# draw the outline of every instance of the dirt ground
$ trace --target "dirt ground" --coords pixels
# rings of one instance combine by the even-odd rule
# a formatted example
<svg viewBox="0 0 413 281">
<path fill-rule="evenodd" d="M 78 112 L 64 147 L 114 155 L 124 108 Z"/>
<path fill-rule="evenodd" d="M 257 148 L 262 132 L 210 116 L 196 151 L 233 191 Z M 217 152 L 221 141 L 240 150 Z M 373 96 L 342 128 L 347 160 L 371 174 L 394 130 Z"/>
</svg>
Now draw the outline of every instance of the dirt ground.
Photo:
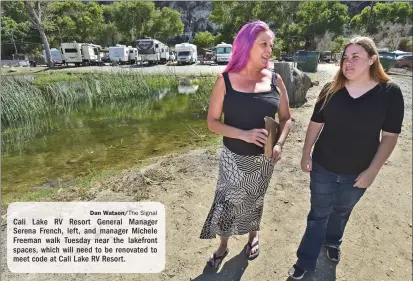
<svg viewBox="0 0 413 281">
<path fill-rule="evenodd" d="M 242 254 L 248 236 L 233 237 L 230 241 L 230 253 L 217 274 L 205 268 L 207 258 L 217 247 L 218 240 L 199 240 L 199 234 L 213 199 L 218 172 L 220 145 L 165 157 L 140 170 L 129 170 L 120 175 L 92 184 L 93 201 L 134 201 L 137 196 L 149 195 L 149 200 L 164 203 L 167 212 L 166 253 L 166 266 L 164 272 L 157 274 L 13 274 L 7 269 L 5 249 L 6 239 L 5 226 L 2 227 L 1 244 L 1 254 L 2 280 L 41 281 L 70 280 L 95 281 L 159 281 L 163 280 L 224 281 L 258 281 L 289 280 L 287 272 L 296 259 L 295 253 L 305 229 L 310 197 L 309 186 L 309 175 L 300 171 L 300 158 L 307 125 L 317 96 L 324 83 L 334 74 L 336 67 L 332 65 L 320 65 L 320 70 L 312 79 L 320 81 L 320 85 L 310 89 L 307 95 L 308 103 L 292 112 L 295 118 L 294 127 L 284 148 L 282 159 L 276 167 L 266 196 L 260 235 L 261 254 L 255 261 L 247 261 Z M 317 272 L 307 275 L 304 281 L 371 281 L 389 280 L 396 281 L 406 281 L 412 279 L 412 77 L 405 75 L 391 75 L 392 79 L 399 84 L 404 94 L 406 110 L 402 133 L 395 151 L 355 209 L 348 224 L 342 250 L 342 259 L 337 266 L 328 260 L 323 252 L 319 260 Z"/>
</svg>

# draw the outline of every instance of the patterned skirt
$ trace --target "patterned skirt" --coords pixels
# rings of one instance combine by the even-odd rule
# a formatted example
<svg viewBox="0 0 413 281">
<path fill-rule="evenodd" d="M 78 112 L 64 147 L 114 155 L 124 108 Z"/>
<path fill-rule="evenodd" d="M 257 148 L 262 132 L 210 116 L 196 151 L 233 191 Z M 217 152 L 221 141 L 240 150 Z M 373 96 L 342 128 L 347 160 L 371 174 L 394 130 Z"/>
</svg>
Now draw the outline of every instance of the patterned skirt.
<svg viewBox="0 0 413 281">
<path fill-rule="evenodd" d="M 201 239 L 211 239 L 216 237 L 216 235 L 223 236 L 242 235 L 252 231 L 258 231 L 260 228 L 260 224 L 264 203 L 264 196 L 267 190 L 274 168 L 274 163 L 269 159 L 262 155 L 239 155 L 234 153 L 224 146 L 221 153 L 219 168 L 219 175 L 214 200 L 203 227 L 200 236 Z"/>
</svg>

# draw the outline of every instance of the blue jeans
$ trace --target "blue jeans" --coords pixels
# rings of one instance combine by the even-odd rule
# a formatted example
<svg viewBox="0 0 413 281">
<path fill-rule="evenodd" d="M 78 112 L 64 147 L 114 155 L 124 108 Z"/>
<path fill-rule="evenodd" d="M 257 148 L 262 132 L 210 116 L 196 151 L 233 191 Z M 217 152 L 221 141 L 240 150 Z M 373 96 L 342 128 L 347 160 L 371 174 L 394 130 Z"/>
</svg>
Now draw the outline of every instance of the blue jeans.
<svg viewBox="0 0 413 281">
<path fill-rule="evenodd" d="M 297 261 L 296 265 L 302 269 L 309 271 L 315 271 L 318 257 L 323 246 L 324 245 L 340 246 L 342 242 L 344 231 L 350 215 L 355 205 L 363 195 L 366 189 L 362 188 L 353 187 L 355 180 L 359 174 L 351 175 L 341 175 L 330 172 L 313 161 L 310 176 L 311 180 L 310 184 L 311 194 L 311 209 L 307 218 L 307 227 L 297 252 Z"/>
</svg>

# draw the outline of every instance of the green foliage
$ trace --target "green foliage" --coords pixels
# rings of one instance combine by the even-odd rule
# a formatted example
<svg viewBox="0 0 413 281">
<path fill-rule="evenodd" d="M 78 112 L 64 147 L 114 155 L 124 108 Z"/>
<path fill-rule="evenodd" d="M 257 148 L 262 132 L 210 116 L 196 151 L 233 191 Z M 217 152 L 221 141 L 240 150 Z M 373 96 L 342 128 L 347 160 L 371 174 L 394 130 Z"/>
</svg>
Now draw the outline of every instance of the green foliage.
<svg viewBox="0 0 413 281">
<path fill-rule="evenodd" d="M 112 19 L 123 36 L 131 41 L 141 38 L 145 35 L 145 30 L 149 29 L 148 25 L 150 20 L 155 14 L 155 7 L 154 2 L 137 2 L 122 1 L 118 2 L 114 2 L 112 12 Z"/>
<path fill-rule="evenodd" d="M 334 39 L 331 50 L 332 53 L 338 53 L 343 51 L 344 47 L 349 41 L 349 39 L 342 36 L 339 36 Z"/>
<path fill-rule="evenodd" d="M 41 23 L 49 42 L 50 48 L 57 47 L 63 42 L 89 42 L 101 45 L 105 47 L 119 43 L 133 45 L 136 39 L 148 36 L 164 41 L 171 37 L 183 34 L 184 26 L 179 12 L 168 8 L 156 9 L 153 1 L 141 2 L 117 1 L 109 5 L 103 5 L 98 2 L 86 2 L 75 0 L 77 1 L 61 1 L 41 2 L 39 7 L 35 2 L 30 2 L 35 9 L 41 7 Z M 13 33 L 15 41 L 34 43 L 23 48 L 22 44 L 18 45 L 18 52 L 32 53 L 40 50 L 43 43 L 40 39 L 39 32 L 34 26 L 23 0 L 18 2 L 2 2 L 2 42 L 11 42 L 10 34 Z M 2 55 L 8 55 L 15 52 L 12 44 L 4 44 L 2 48 Z"/>
<path fill-rule="evenodd" d="M 342 34 L 344 31 L 344 24 L 349 21 L 348 10 L 347 6 L 336 2 L 301 2 L 296 17 L 296 23 L 294 25 L 299 36 L 306 38 L 306 40 L 312 40 L 314 37 L 323 35 L 327 30 L 335 34 Z"/>
<path fill-rule="evenodd" d="M 178 36 L 183 34 L 184 29 L 184 25 L 181 20 L 181 16 L 179 12 L 175 10 L 170 9 L 164 6 L 161 10 L 156 10 L 153 15 L 150 26 L 148 28 L 147 35 L 149 35 L 153 38 L 155 38 L 165 43 L 169 37 Z"/>
<path fill-rule="evenodd" d="M 19 23 L 29 21 L 30 19 L 27 9 L 26 9 L 23 1 L 1 1 L 1 5 L 2 11 L 7 17 L 11 18 L 17 22 Z M 3 23 L 2 26 L 3 28 Z"/>
<path fill-rule="evenodd" d="M 52 72 L 54 73 L 38 74 L 33 81 L 33 84 L 38 85 L 45 85 L 60 82 L 69 82 L 80 81 L 81 77 L 80 75 L 71 74 L 63 72 Z"/>
<path fill-rule="evenodd" d="M 278 58 L 280 57 L 281 53 L 281 52 L 283 48 L 284 43 L 282 39 L 276 39 L 274 45 L 272 55 Z"/>
<path fill-rule="evenodd" d="M 277 37 L 281 39 L 283 43 L 282 48 L 290 51 L 301 47 L 301 42 L 309 41 L 313 41 L 314 37 L 323 35 L 327 31 L 337 34 L 344 33 L 344 24 L 349 21 L 348 10 L 347 6 L 339 3 L 331 2 L 264 2 L 241 1 L 239 2 L 227 1 L 223 2 L 213 2 L 213 11 L 210 16 L 209 19 L 220 26 L 221 41 L 232 42 L 235 35 L 244 24 L 255 19 L 259 19 L 268 23 L 277 33 Z"/>
<path fill-rule="evenodd" d="M 351 19 L 350 26 L 354 31 L 365 30 L 372 34 L 376 33 L 380 30 L 378 28 L 382 23 L 405 24 L 411 24 L 413 17 L 413 10 L 411 4 L 407 2 L 394 2 L 390 3 L 374 3 L 372 13 L 370 7 L 366 7 L 360 14 L 356 15 Z"/>
<path fill-rule="evenodd" d="M 194 40 L 194 44 L 198 46 L 199 47 L 209 47 L 214 45 L 215 43 L 216 37 L 211 34 L 210 32 L 206 31 L 202 32 L 199 32 L 195 35 Z"/>
<path fill-rule="evenodd" d="M 106 24 L 103 24 L 101 29 L 100 29 L 96 35 L 96 43 L 103 46 L 114 46 L 118 43 L 122 41 L 123 41 L 123 37 L 117 28 L 116 24 L 112 22 L 110 22 Z"/>
<path fill-rule="evenodd" d="M 401 40 L 399 44 L 399 50 L 409 52 L 413 52 L 413 44 L 412 42 L 413 38 L 411 37 L 403 37 L 405 38 L 401 38 Z"/>
<path fill-rule="evenodd" d="M 14 39 L 15 40 L 23 40 L 28 34 L 30 30 L 30 26 L 29 26 L 28 22 L 22 22 L 18 23 L 14 20 L 13 19 L 6 16 L 2 16 L 1 19 L 1 36 L 8 41 L 9 41 L 13 33 Z"/>
</svg>

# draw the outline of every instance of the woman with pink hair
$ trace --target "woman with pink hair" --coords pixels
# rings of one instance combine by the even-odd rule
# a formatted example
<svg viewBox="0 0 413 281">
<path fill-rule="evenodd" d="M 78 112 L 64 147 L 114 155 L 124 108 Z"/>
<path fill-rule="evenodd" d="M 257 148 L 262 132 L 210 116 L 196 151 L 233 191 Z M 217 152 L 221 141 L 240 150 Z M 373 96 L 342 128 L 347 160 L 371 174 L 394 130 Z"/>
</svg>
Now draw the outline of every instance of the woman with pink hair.
<svg viewBox="0 0 413 281">
<path fill-rule="evenodd" d="M 269 60 L 272 52 L 275 36 L 266 23 L 259 21 L 253 21 L 243 26 L 234 40 L 232 56 L 225 70 L 219 74 L 212 90 L 207 120 L 209 130 L 223 136 L 223 147 L 220 160 L 218 180 L 213 203 L 200 234 L 200 239 L 212 239 L 220 235 L 220 244 L 208 262 L 212 267 L 218 268 L 228 253 L 228 241 L 230 236 L 249 234 L 249 238 L 246 246 L 246 254 L 249 260 L 256 258 L 259 253 L 259 239 L 258 235 L 264 204 L 264 197 L 273 172 L 274 166 L 281 157 L 282 148 L 291 128 L 291 119 L 288 96 L 283 81 L 279 75 L 269 70 Z M 279 138 L 272 151 L 272 157 L 264 157 L 264 146 L 267 141 L 268 133 L 265 129 L 265 116 L 274 117 L 277 112 L 280 123 L 280 133 Z M 224 118 L 222 123 L 221 118 L 224 113 Z"/>
</svg>

